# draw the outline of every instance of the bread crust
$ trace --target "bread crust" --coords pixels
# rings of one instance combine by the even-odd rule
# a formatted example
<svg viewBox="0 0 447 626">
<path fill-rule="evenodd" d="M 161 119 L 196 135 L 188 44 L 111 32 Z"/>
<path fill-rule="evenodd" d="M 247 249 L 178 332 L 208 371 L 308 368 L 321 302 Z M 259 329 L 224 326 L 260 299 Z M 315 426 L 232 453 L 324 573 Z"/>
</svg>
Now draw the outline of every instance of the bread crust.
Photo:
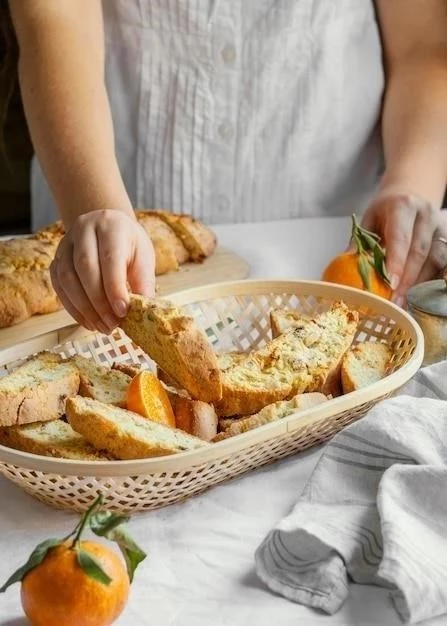
<svg viewBox="0 0 447 626">
<path fill-rule="evenodd" d="M 341 377 L 343 392 L 345 394 L 355 391 L 371 383 L 371 376 L 376 381 L 382 379 L 386 374 L 387 368 L 392 355 L 392 350 L 387 344 L 376 342 L 364 342 L 356 345 L 349 349 L 342 360 L 341 369 Z M 359 373 L 363 375 L 366 379 L 364 385 L 359 378 Z M 363 371 L 358 372 L 358 368 Z"/>
<path fill-rule="evenodd" d="M 0 443 L 6 446 L 33 454 L 52 457 L 86 461 L 108 460 L 110 457 L 100 452 L 87 443 L 84 438 L 73 430 L 70 425 L 61 420 L 54 420 L 49 422 L 30 424 L 17 427 L 4 428 L 0 429 Z"/>
<path fill-rule="evenodd" d="M 48 421 L 60 418 L 64 414 L 66 398 L 77 394 L 80 382 L 78 370 L 72 363 L 65 361 L 57 354 L 44 352 L 30 359 L 11 374 L 0 379 L 0 426 L 13 426 L 27 423 Z"/>
<path fill-rule="evenodd" d="M 186 450 L 198 448 L 209 445 L 199 439 L 178 430 L 159 424 L 126 410 L 104 404 L 94 400 L 77 396 L 67 400 L 66 412 L 70 424 L 74 430 L 80 434 L 92 445 L 97 449 L 106 450 L 118 459 L 135 459 L 175 454 Z"/>
<path fill-rule="evenodd" d="M 165 300 L 147 299 L 140 296 L 132 295 L 126 317 L 122 321 L 121 326 L 124 331 L 164 372 L 177 381 L 180 386 L 186 390 L 193 399 L 211 402 L 221 399 L 222 394 L 222 380 L 216 357 L 205 335 L 195 324 L 194 320 Z"/>
<path fill-rule="evenodd" d="M 326 395 L 335 395 L 339 382 L 341 360 L 352 342 L 357 328 L 358 313 L 350 310 L 342 303 L 335 303 L 329 311 L 323 313 L 269 342 L 265 347 L 250 354 L 241 363 L 222 372 L 222 399 L 215 404 L 219 417 L 255 414 L 267 405 L 307 392 L 320 392 Z"/>
</svg>

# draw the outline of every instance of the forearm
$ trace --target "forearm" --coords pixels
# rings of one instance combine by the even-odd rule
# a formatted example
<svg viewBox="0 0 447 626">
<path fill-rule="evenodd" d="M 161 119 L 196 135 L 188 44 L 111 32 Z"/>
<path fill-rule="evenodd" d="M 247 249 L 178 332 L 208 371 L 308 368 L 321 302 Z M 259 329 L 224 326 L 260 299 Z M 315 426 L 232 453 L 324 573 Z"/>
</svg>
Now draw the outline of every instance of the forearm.
<svg viewBox="0 0 447 626">
<path fill-rule="evenodd" d="M 422 197 L 437 207 L 441 206 L 447 179 L 447 56 L 439 55 L 413 56 L 401 60 L 389 70 L 387 90 L 385 96 L 382 123 L 386 168 L 381 187 L 388 190 L 405 191 Z"/>
<path fill-rule="evenodd" d="M 20 38 L 19 76 L 25 111 L 33 143 L 61 215 L 68 228 L 80 214 L 99 209 L 116 209 L 131 213 L 132 207 L 124 186 L 115 157 L 112 120 L 103 75 L 103 47 L 92 41 L 89 33 L 82 30 L 68 20 L 53 15 L 45 20 L 45 27 L 51 31 L 44 36 L 42 24 L 30 25 Z"/>
</svg>

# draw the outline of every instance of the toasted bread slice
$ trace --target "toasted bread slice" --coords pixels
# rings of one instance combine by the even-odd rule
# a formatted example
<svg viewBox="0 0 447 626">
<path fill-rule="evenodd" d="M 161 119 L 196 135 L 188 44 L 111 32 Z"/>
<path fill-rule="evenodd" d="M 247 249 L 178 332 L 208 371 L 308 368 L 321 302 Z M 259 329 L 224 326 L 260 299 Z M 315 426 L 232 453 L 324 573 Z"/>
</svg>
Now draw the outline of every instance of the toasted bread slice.
<svg viewBox="0 0 447 626">
<path fill-rule="evenodd" d="M 163 211 L 158 211 L 153 213 L 158 215 L 174 232 L 181 241 L 188 252 L 192 261 L 198 262 L 210 256 L 214 251 L 216 247 L 216 237 L 214 233 L 203 224 L 188 215 L 181 215 Z"/>
<path fill-rule="evenodd" d="M 168 395 L 175 415 L 176 427 L 205 441 L 210 441 L 216 436 L 217 432 L 218 419 L 214 407 L 210 404 L 183 396 L 173 390 L 168 390 Z"/>
<path fill-rule="evenodd" d="M 217 433 L 218 418 L 214 406 L 208 403 L 192 399 L 186 391 L 177 386 L 175 382 L 160 369 L 158 369 L 157 375 L 168 395 L 174 414 L 177 428 L 178 428 L 205 441 L 211 441 Z"/>
<path fill-rule="evenodd" d="M 376 382 L 385 377 L 392 354 L 392 350 L 387 344 L 376 342 L 365 342 L 352 347 L 346 354 L 343 359 L 341 369 L 341 373 L 343 392 L 348 393 L 363 388 Z"/>
<path fill-rule="evenodd" d="M 196 325 L 193 319 L 185 314 L 167 301 L 132 295 L 128 312 L 121 325 L 124 332 L 154 360 L 160 368 L 186 390 L 192 398 L 208 402 L 219 400 L 222 394 L 221 374 L 218 365 L 216 356 L 205 335 Z"/>
<path fill-rule="evenodd" d="M 90 461 L 106 460 L 111 457 L 96 450 L 80 435 L 73 430 L 71 426 L 62 420 L 58 419 L 53 421 L 0 429 L 0 443 L 6 446 L 34 454 L 45 456 L 64 458 L 73 460 Z"/>
<path fill-rule="evenodd" d="M 272 335 L 273 339 L 293 329 L 303 326 L 303 324 L 311 319 L 310 317 L 296 310 L 278 309 L 273 309 L 270 314 L 270 320 Z"/>
<path fill-rule="evenodd" d="M 227 370 L 243 362 L 246 358 L 248 353 L 233 351 L 234 352 L 221 353 L 217 353 L 217 359 L 219 368 L 222 372 Z"/>
<path fill-rule="evenodd" d="M 70 425 L 97 449 L 106 450 L 115 457 L 121 459 L 134 459 L 174 454 L 207 446 L 207 443 L 180 430 L 171 428 L 152 421 L 129 411 L 101 403 L 92 399 L 78 396 L 67 401 L 66 412 Z"/>
<path fill-rule="evenodd" d="M 64 414 L 66 398 L 77 394 L 80 382 L 79 374 L 75 365 L 69 361 L 64 361 L 60 355 L 48 352 L 42 352 L 29 360 L 10 374 L 0 379 L 0 426 L 12 426 L 35 422 L 49 421 L 59 418 Z"/>
<path fill-rule="evenodd" d="M 97 364 L 92 360 L 76 354 L 72 359 L 79 371 L 80 379 L 79 395 L 92 398 L 105 403 L 111 404 L 125 408 L 126 407 L 127 389 L 132 379 L 131 377 L 124 373 L 102 365 Z"/>
<path fill-rule="evenodd" d="M 276 402 L 263 408 L 256 414 L 246 417 L 231 420 L 225 420 L 227 427 L 213 439 L 215 442 L 243 433 L 263 425 L 277 421 L 295 413 L 311 408 L 327 401 L 327 397 L 323 394 L 319 393 L 308 393 L 296 395 L 290 400 Z"/>
<path fill-rule="evenodd" d="M 336 395 L 340 384 L 340 367 L 342 358 L 352 342 L 357 328 L 358 313 L 350 310 L 344 303 L 336 303 L 327 311 L 306 322 L 298 328 L 289 331 L 268 343 L 265 347 L 250 354 L 240 363 L 222 373 L 222 400 L 215 404 L 218 416 L 248 415 L 258 412 L 268 404 L 290 398 L 297 394 L 314 391 L 318 391 L 326 395 Z"/>
<path fill-rule="evenodd" d="M 112 370 L 115 370 L 121 372 L 131 378 L 133 378 L 142 371 L 142 367 L 139 365 L 120 362 L 114 362 L 112 365 Z"/>
</svg>

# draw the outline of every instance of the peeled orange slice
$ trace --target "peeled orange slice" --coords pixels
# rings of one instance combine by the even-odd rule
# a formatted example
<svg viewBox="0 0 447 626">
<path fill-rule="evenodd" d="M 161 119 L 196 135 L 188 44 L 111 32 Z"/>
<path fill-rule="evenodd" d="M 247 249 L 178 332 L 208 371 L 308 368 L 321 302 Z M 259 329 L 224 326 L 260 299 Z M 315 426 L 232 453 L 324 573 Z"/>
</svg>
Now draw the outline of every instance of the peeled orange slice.
<svg viewBox="0 0 447 626">
<path fill-rule="evenodd" d="M 154 421 L 171 427 L 175 427 L 175 417 L 167 393 L 159 379 L 152 372 L 146 371 L 142 371 L 134 377 L 129 385 L 127 392 L 127 409 Z"/>
</svg>

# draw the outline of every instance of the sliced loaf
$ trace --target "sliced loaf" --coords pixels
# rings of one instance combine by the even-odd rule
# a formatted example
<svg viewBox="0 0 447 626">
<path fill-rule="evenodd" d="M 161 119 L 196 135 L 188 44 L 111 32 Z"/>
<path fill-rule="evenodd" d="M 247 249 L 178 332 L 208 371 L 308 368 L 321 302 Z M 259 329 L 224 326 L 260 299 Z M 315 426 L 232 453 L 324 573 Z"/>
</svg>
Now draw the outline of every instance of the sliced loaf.
<svg viewBox="0 0 447 626">
<path fill-rule="evenodd" d="M 80 435 L 73 430 L 71 426 L 62 420 L 58 419 L 53 421 L 0 429 L 0 443 L 6 446 L 34 454 L 45 456 L 64 458 L 79 461 L 91 461 L 106 460 L 111 457 L 96 450 Z"/>
<path fill-rule="evenodd" d="M 60 355 L 48 352 L 43 352 L 29 359 L 29 360 L 10 374 L 0 378 L 0 426 L 12 426 L 34 422 L 50 421 L 59 418 L 64 414 L 66 398 L 77 394 L 79 387 L 80 379 L 77 367 L 71 361 L 64 361 Z"/>
<path fill-rule="evenodd" d="M 341 368 L 341 373 L 343 392 L 348 393 L 363 388 L 376 382 L 385 377 L 392 354 L 392 350 L 387 344 L 376 342 L 365 342 L 352 347 L 344 356 Z"/>
<path fill-rule="evenodd" d="M 343 356 L 351 344 L 357 328 L 358 313 L 350 310 L 344 303 L 335 303 L 331 309 L 318 315 L 314 319 L 306 321 L 300 326 L 281 335 L 267 344 L 264 348 L 251 353 L 241 362 L 222 373 L 222 399 L 215 404 L 218 416 L 248 415 L 258 412 L 265 406 L 280 400 L 288 399 L 297 394 L 314 391 L 318 391 L 327 395 L 338 395 L 340 384 L 340 367 Z"/>
<path fill-rule="evenodd" d="M 76 354 L 72 359 L 79 371 L 80 379 L 79 395 L 92 398 L 102 402 L 126 408 L 127 389 L 132 379 L 129 375 L 121 371 L 97 364 L 92 360 Z"/>
<path fill-rule="evenodd" d="M 167 301 L 156 299 L 148 299 L 141 296 L 132 295 L 130 301 L 128 312 L 121 324 L 123 330 L 160 368 L 186 390 L 192 398 L 208 402 L 219 400 L 222 394 L 221 375 L 215 354 L 204 333 L 196 325 L 193 319 Z"/>
<path fill-rule="evenodd" d="M 97 449 L 109 451 L 114 457 L 121 459 L 134 459 L 174 454 L 207 446 L 207 443 L 180 430 L 171 428 L 155 422 L 129 411 L 108 405 L 89 398 L 77 397 L 67 400 L 66 412 L 70 425 Z"/>
<path fill-rule="evenodd" d="M 240 434 L 269 423 L 272 423 L 293 414 L 313 407 L 327 401 L 327 397 L 320 393 L 307 393 L 296 395 L 290 400 L 276 402 L 263 408 L 256 414 L 246 417 L 230 420 L 220 420 L 221 427 L 225 425 L 227 427 L 213 439 L 218 441 Z"/>
</svg>

